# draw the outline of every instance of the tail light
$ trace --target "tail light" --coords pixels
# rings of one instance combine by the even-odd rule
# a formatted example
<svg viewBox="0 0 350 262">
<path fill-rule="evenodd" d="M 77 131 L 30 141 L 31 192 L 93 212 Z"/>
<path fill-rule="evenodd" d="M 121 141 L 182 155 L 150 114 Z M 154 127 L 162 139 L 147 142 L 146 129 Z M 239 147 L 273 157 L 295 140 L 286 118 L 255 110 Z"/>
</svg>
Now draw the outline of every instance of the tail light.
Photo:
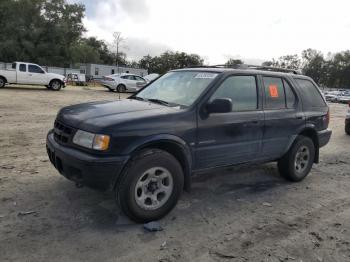
<svg viewBox="0 0 350 262">
<path fill-rule="evenodd" d="M 326 120 L 325 118 L 327 126 L 328 127 L 330 120 L 330 114 L 329 107 L 326 115 Z"/>
</svg>

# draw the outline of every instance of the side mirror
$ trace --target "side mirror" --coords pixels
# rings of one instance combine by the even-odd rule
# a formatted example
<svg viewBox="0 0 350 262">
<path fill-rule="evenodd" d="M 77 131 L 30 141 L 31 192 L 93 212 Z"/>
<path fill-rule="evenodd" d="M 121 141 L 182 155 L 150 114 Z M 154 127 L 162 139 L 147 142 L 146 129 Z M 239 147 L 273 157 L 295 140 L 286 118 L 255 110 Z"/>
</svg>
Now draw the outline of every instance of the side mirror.
<svg viewBox="0 0 350 262">
<path fill-rule="evenodd" d="M 228 98 L 219 98 L 210 102 L 206 105 L 206 109 L 208 113 L 227 113 L 232 111 L 232 100 Z"/>
</svg>

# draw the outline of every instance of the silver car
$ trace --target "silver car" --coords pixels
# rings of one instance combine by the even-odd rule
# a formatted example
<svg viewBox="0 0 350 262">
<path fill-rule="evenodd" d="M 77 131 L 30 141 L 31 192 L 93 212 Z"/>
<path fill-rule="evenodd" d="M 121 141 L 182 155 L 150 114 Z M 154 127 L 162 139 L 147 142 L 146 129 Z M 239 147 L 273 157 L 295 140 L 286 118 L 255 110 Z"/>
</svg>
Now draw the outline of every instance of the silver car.
<svg viewBox="0 0 350 262">
<path fill-rule="evenodd" d="M 103 86 L 107 88 L 111 91 L 124 92 L 136 92 L 138 91 L 147 84 L 147 81 L 142 77 L 137 75 L 125 73 L 121 73 L 123 74 L 115 74 L 103 77 L 103 78 L 100 82 Z"/>
</svg>

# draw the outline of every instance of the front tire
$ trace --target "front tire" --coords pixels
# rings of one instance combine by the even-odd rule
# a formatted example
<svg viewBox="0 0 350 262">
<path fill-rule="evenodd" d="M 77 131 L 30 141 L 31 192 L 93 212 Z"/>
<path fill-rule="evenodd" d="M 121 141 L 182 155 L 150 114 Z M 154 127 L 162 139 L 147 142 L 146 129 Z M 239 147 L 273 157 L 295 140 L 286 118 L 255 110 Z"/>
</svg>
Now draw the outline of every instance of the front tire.
<svg viewBox="0 0 350 262">
<path fill-rule="evenodd" d="M 281 175 L 285 178 L 290 181 L 297 182 L 303 180 L 309 173 L 311 169 L 314 162 L 315 154 L 315 146 L 312 140 L 308 137 L 302 136 L 298 136 L 292 146 L 289 150 L 278 162 L 278 168 Z"/>
<path fill-rule="evenodd" d="M 54 91 L 59 91 L 62 87 L 62 82 L 58 80 L 52 80 L 50 83 L 49 87 L 51 88 L 48 88 Z"/>
<path fill-rule="evenodd" d="M 346 125 L 345 123 L 345 133 L 348 135 L 350 135 L 350 123 L 349 121 Z"/>
<path fill-rule="evenodd" d="M 134 158 L 129 162 L 123 173 L 116 191 L 116 196 L 122 210 L 128 217 L 136 222 L 148 222 L 162 218 L 174 208 L 182 192 L 184 181 L 184 176 L 182 168 L 180 164 L 175 157 L 165 151 L 157 149 L 148 149 L 142 151 Z"/>
</svg>

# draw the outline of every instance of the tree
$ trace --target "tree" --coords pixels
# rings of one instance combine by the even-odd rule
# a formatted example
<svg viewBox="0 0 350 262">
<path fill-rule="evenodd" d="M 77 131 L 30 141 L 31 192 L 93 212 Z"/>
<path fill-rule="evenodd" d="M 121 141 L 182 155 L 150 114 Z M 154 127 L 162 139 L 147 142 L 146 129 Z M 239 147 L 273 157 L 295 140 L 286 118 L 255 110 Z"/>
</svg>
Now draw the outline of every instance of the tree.
<svg viewBox="0 0 350 262">
<path fill-rule="evenodd" d="M 81 4 L 69 4 L 62 0 L 4 0 L 0 2 L 0 15 L 3 19 L 0 20 L 0 57 L 5 62 L 9 62 L 15 60 L 21 60 L 35 62 L 41 64 L 61 66 L 65 65 L 71 61 L 71 51 L 80 39 L 82 34 L 85 30 L 82 21 L 84 15 L 85 7 Z"/>
<path fill-rule="evenodd" d="M 184 52 L 177 52 L 167 51 L 158 56 L 152 57 L 149 55 L 143 57 L 139 62 L 139 66 L 142 68 L 147 69 L 149 73 L 156 73 L 163 74 L 170 70 L 175 69 L 188 67 L 195 66 L 199 66 L 203 65 L 203 59 L 199 55 L 195 54 L 188 54 Z"/>
<path fill-rule="evenodd" d="M 120 51 L 120 49 L 124 43 L 126 39 L 121 36 L 121 32 L 114 32 L 113 35 L 114 41 L 113 39 L 112 48 L 114 49 L 115 53 L 114 52 L 115 62 L 117 67 L 121 64 L 125 65 L 126 63 L 126 55 L 125 53 Z"/>
<path fill-rule="evenodd" d="M 314 79 L 317 83 L 321 84 L 325 84 L 327 81 L 327 71 L 326 73 L 327 68 L 327 64 L 322 53 L 316 50 L 312 49 L 307 49 L 302 52 L 302 60 L 303 58 L 302 65 L 303 69 L 302 70 L 303 74 L 309 76 Z"/>
<path fill-rule="evenodd" d="M 241 64 L 245 64 L 244 63 L 242 60 L 238 59 L 232 59 L 232 58 L 228 60 L 225 64 L 225 65 L 229 67 L 233 67 Z"/>
</svg>

